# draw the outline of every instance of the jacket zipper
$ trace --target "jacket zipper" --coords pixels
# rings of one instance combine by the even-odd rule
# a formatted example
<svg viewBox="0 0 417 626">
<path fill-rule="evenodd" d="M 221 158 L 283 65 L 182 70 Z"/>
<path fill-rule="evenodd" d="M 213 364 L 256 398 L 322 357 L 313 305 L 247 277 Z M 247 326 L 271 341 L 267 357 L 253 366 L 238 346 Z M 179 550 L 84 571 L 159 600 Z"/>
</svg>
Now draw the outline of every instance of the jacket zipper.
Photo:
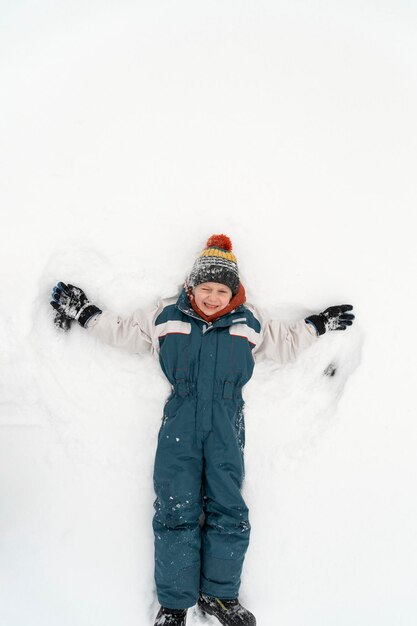
<svg viewBox="0 0 417 626">
<path fill-rule="evenodd" d="M 180 307 L 178 307 L 183 313 L 191 317 L 200 321 L 204 322 L 203 318 L 200 317 L 196 315 L 192 314 L 187 311 L 184 310 Z M 207 322 L 203 325 L 202 332 L 204 334 L 210 330 L 213 326 L 213 322 Z"/>
</svg>

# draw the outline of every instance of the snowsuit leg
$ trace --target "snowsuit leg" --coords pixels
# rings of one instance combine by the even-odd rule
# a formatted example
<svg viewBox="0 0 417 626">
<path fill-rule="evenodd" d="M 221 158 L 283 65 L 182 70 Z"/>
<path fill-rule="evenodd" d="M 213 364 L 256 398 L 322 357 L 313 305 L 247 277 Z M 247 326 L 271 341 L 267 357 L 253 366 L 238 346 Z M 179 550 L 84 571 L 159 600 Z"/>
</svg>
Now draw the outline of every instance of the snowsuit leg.
<svg viewBox="0 0 417 626">
<path fill-rule="evenodd" d="M 243 454 L 244 432 L 242 401 L 226 401 L 220 397 L 214 400 L 210 420 L 210 430 L 201 430 L 209 424 L 200 421 L 195 397 L 182 398 L 175 396 L 167 404 L 163 423 L 159 435 L 155 461 L 154 482 L 156 495 L 153 525 L 155 537 L 155 578 L 159 602 L 170 608 L 187 608 L 196 604 L 200 591 L 223 598 L 234 598 L 238 596 L 242 566 L 249 540 L 250 528 L 247 509 L 240 491 L 243 479 Z M 199 520 L 204 507 L 205 523 L 201 530 Z M 204 505 L 202 498 L 202 485 L 204 485 Z"/>
<path fill-rule="evenodd" d="M 199 596 L 201 533 L 199 519 L 202 512 L 202 490 L 203 461 L 202 440 L 197 436 L 194 421 L 188 418 L 195 412 L 195 400 L 186 397 L 178 408 L 181 398 L 176 397 L 166 407 L 166 411 L 159 435 L 154 467 L 154 486 L 156 495 L 153 525 L 155 541 L 155 577 L 158 599 L 161 605 L 174 609 L 188 608 L 195 604 Z"/>
<path fill-rule="evenodd" d="M 225 405 L 225 400 L 216 400 L 213 409 L 213 429 L 208 435 L 204 443 L 205 470 L 204 477 L 205 496 L 204 500 L 205 524 L 202 530 L 202 560 L 200 590 L 205 594 L 225 599 L 238 598 L 243 563 L 249 542 L 250 530 L 247 507 L 241 493 L 244 471 L 243 455 L 244 431 L 243 402 L 230 402 Z"/>
</svg>

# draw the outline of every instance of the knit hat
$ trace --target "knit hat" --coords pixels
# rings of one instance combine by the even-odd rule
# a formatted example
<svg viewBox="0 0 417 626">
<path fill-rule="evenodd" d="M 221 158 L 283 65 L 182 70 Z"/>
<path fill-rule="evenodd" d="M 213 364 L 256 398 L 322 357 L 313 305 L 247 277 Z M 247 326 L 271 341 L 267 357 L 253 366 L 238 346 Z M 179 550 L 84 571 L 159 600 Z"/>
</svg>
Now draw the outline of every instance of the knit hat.
<svg viewBox="0 0 417 626">
<path fill-rule="evenodd" d="M 215 282 L 223 284 L 230 288 L 233 296 L 237 293 L 240 284 L 236 257 L 232 252 L 232 241 L 225 235 L 221 234 L 219 235 L 212 235 L 208 240 L 205 248 L 200 254 L 195 262 L 188 278 L 188 287 L 193 288 L 202 283 L 209 282 Z"/>
</svg>

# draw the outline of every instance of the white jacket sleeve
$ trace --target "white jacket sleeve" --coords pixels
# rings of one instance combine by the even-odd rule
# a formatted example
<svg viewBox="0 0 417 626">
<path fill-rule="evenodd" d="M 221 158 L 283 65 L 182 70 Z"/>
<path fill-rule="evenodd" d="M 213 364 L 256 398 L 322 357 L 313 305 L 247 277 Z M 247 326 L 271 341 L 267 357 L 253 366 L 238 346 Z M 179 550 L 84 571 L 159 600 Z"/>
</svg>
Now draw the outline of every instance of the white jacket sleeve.
<svg viewBox="0 0 417 626">
<path fill-rule="evenodd" d="M 259 361 L 265 358 L 273 360 L 282 364 L 288 363 L 294 361 L 299 355 L 302 352 L 317 341 L 318 337 L 314 327 L 302 320 L 292 323 L 287 323 L 277 320 L 273 320 L 269 319 L 258 310 L 251 306 L 250 308 L 259 321 L 261 326 L 260 339 L 253 351 L 254 360 Z"/>
<path fill-rule="evenodd" d="M 110 311 L 105 311 L 90 320 L 87 327 L 87 332 L 91 335 L 110 345 L 126 350 L 132 353 L 141 353 L 150 352 L 154 354 L 159 352 L 159 344 L 158 339 L 155 334 L 155 319 L 163 309 L 163 303 L 161 300 L 157 306 L 149 310 L 145 310 L 139 309 L 127 317 L 123 317 Z"/>
</svg>

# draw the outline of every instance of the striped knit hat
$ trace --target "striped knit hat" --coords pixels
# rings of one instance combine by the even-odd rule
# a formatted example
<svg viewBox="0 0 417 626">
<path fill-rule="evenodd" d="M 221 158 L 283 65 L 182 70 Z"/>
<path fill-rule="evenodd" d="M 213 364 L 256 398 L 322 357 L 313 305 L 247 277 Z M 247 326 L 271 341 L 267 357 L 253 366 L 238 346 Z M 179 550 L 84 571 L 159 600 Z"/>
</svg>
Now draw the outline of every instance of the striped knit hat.
<svg viewBox="0 0 417 626">
<path fill-rule="evenodd" d="M 223 284 L 230 288 L 233 296 L 237 293 L 240 284 L 236 257 L 232 252 L 232 241 L 225 235 L 222 234 L 218 235 L 212 235 L 208 240 L 205 248 L 200 254 L 195 262 L 188 278 L 188 285 L 191 289 L 204 282 L 215 282 Z"/>
</svg>

